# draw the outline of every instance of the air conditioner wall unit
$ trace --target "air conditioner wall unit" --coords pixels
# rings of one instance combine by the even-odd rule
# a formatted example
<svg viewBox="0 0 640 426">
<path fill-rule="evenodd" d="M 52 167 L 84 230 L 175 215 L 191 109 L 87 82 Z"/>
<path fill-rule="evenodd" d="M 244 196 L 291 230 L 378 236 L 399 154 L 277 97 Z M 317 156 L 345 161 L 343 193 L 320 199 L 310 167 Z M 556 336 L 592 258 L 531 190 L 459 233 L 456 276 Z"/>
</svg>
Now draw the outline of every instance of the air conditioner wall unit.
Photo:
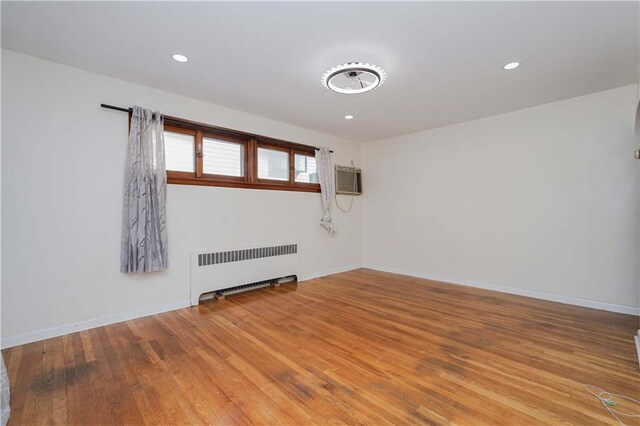
<svg viewBox="0 0 640 426">
<path fill-rule="evenodd" d="M 337 165 L 335 167 L 335 172 L 336 194 L 353 195 L 362 195 L 362 186 L 361 169 L 354 167 L 341 166 Z"/>
</svg>

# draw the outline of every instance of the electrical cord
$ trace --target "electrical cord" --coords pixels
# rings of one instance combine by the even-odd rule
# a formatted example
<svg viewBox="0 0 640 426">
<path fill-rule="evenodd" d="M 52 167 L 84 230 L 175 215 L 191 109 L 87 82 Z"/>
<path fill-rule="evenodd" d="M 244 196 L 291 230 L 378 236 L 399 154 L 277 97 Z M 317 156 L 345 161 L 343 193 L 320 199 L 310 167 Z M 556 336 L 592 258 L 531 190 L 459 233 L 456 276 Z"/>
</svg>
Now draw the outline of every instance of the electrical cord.
<svg viewBox="0 0 640 426">
<path fill-rule="evenodd" d="M 583 386 L 587 391 L 600 400 L 603 405 L 616 420 L 622 425 L 624 424 L 617 415 L 633 418 L 640 418 L 640 414 L 636 413 L 621 412 L 612 408 L 618 406 L 618 403 L 614 401 L 614 397 L 618 397 L 620 399 L 631 401 L 639 405 L 640 405 L 640 401 L 634 399 L 623 395 L 610 393 L 596 386 L 592 385 L 583 384 Z M 598 393 L 594 392 L 591 388 L 601 391 Z"/>
<path fill-rule="evenodd" d="M 351 200 L 348 208 L 346 209 L 343 208 L 339 205 L 337 197 L 337 194 L 335 194 L 335 202 L 337 207 L 342 211 L 346 213 L 350 212 L 353 206 L 354 198 L 353 194 L 351 197 Z"/>
</svg>

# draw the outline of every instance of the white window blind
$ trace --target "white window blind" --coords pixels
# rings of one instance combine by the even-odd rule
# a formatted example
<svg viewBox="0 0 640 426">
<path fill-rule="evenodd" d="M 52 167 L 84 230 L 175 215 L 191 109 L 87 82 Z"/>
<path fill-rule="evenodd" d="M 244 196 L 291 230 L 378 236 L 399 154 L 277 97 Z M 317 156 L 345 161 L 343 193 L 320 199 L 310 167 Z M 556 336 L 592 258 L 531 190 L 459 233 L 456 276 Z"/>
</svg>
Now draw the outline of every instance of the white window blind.
<svg viewBox="0 0 640 426">
<path fill-rule="evenodd" d="M 210 174 L 241 177 L 244 176 L 243 157 L 243 145 L 238 143 L 224 141 L 205 137 L 203 140 L 203 174 Z"/>
<path fill-rule="evenodd" d="M 167 131 L 165 131 L 164 134 L 166 169 L 174 171 L 195 172 L 195 140 L 193 135 L 186 134 Z"/>
</svg>

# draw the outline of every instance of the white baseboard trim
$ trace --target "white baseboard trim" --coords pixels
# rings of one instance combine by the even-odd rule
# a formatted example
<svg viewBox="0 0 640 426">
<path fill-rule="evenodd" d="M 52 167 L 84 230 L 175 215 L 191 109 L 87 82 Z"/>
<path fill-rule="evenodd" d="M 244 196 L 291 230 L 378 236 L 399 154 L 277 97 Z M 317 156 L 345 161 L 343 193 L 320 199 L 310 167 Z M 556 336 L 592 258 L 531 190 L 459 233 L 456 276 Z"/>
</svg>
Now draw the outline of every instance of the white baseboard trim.
<svg viewBox="0 0 640 426">
<path fill-rule="evenodd" d="M 0 345 L 3 349 L 51 338 L 98 327 L 170 311 L 190 306 L 190 301 L 187 299 L 163 305 L 148 307 L 128 312 L 104 316 L 71 324 L 64 325 L 8 337 L 2 337 Z"/>
<path fill-rule="evenodd" d="M 349 271 L 357 269 L 362 268 L 362 264 L 352 264 L 327 270 L 319 272 L 316 272 L 308 274 L 304 274 L 299 281 L 301 282 L 321 277 Z"/>
<path fill-rule="evenodd" d="M 455 285 L 461 285 L 506 293 L 573 305 L 614 312 L 640 316 L 640 307 L 629 306 L 610 303 L 575 297 L 518 288 L 495 284 L 486 283 L 428 274 L 395 268 L 363 263 L 362 267 L 379 271 L 409 276 L 442 282 Z"/>
<path fill-rule="evenodd" d="M 60 336 L 120 322 L 139 318 L 174 310 L 190 306 L 190 300 L 187 299 L 163 305 L 144 308 L 124 313 L 109 315 L 75 323 L 58 326 L 14 336 L 4 337 L 0 338 L 0 347 L 4 349 L 20 345 Z M 361 264 L 352 264 L 319 272 L 303 275 L 301 281 L 305 281 L 324 276 L 361 268 Z"/>
</svg>

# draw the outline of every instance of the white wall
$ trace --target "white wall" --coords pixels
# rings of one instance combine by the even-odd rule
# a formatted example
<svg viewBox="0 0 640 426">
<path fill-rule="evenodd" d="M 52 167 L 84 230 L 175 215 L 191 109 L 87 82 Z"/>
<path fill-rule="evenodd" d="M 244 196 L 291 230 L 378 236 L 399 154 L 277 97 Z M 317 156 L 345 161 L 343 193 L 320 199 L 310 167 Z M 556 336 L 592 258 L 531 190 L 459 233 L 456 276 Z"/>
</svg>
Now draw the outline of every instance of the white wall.
<svg viewBox="0 0 640 426">
<path fill-rule="evenodd" d="M 295 240 L 302 245 L 304 278 L 359 266 L 364 256 L 364 265 L 386 270 L 499 289 L 612 309 L 639 306 L 639 184 L 637 162 L 632 158 L 635 87 L 630 86 L 493 117 L 362 145 L 248 114 L 3 50 L 2 55 L 2 207 L 1 334 L 4 347 L 96 325 L 189 304 L 189 252 Z M 356 199 L 353 211 L 347 215 L 333 208 L 338 234 L 330 238 L 318 224 L 320 209 L 319 194 L 169 185 L 168 220 L 171 269 L 162 273 L 129 276 L 119 273 L 121 198 L 127 127 L 125 114 L 100 108 L 101 102 L 125 106 L 139 104 L 176 116 L 308 144 L 331 146 L 337 163 L 348 164 L 352 159 L 363 166 L 365 195 Z"/>
<path fill-rule="evenodd" d="M 636 86 L 629 86 L 519 111 L 423 132 L 363 144 L 363 261 L 365 265 L 391 271 L 531 295 L 632 312 L 639 305 L 639 187 L 638 164 L 632 154 L 635 147 L 633 136 Z"/>
<path fill-rule="evenodd" d="M 321 213 L 319 195 L 295 192 L 169 185 L 167 217 L 170 247 L 170 268 L 167 272 L 141 275 L 126 275 L 119 272 L 121 201 L 127 133 L 127 115 L 99 108 L 100 103 L 128 106 L 136 104 L 156 109 L 170 115 L 312 145 L 330 146 L 336 163 L 360 162 L 359 144 L 267 119 L 4 50 L 2 54 L 2 336 L 3 346 L 38 339 L 70 330 L 66 326 L 79 323 L 79 328 L 185 305 L 189 296 L 189 253 L 193 251 L 293 241 L 301 243 L 304 277 L 350 268 L 361 264 L 361 207 L 358 199 L 351 213 L 345 214 L 335 209 L 336 236 L 330 237 L 319 224 Z"/>
</svg>

